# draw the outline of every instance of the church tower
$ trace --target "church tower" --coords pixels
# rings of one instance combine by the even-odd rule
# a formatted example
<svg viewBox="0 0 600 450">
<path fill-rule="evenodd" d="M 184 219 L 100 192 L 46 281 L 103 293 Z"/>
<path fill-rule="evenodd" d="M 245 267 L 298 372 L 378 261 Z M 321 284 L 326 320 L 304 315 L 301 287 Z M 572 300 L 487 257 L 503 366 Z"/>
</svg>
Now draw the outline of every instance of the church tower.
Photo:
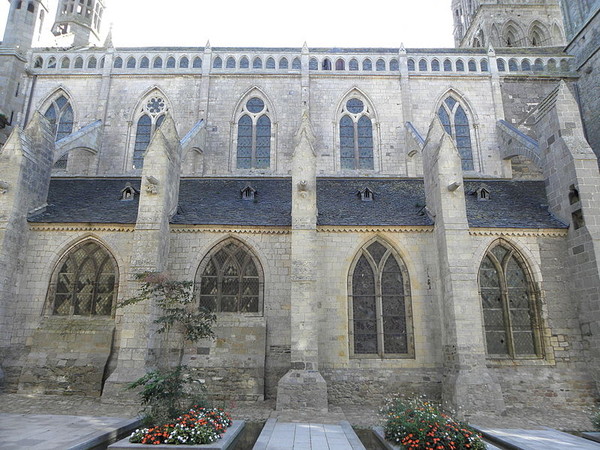
<svg viewBox="0 0 600 450">
<path fill-rule="evenodd" d="M 42 36 L 44 29 L 44 22 L 48 14 L 48 6 L 46 0 L 10 0 L 10 6 L 2 47 L 7 48 L 14 48 L 24 52 L 37 44 Z"/>
<path fill-rule="evenodd" d="M 559 0 L 452 0 L 455 46 L 463 48 L 492 47 L 553 47 L 565 45 L 564 29 Z"/>
<path fill-rule="evenodd" d="M 57 10 L 55 22 L 52 31 L 57 38 L 59 46 L 72 46 L 77 47 L 95 45 L 101 45 L 101 28 L 105 5 L 105 0 L 60 0 Z"/>
</svg>

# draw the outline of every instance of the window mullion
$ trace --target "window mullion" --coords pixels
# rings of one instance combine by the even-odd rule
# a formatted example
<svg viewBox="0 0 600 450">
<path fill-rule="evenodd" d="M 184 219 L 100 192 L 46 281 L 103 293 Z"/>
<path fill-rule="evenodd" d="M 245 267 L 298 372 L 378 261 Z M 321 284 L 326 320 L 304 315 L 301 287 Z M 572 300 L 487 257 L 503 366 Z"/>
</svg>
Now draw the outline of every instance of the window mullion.
<svg viewBox="0 0 600 450">
<path fill-rule="evenodd" d="M 516 353 L 515 351 L 512 330 L 512 320 L 511 320 L 509 303 L 508 286 L 506 278 L 506 261 L 508 261 L 510 257 L 505 257 L 505 262 L 501 263 L 502 269 L 500 275 L 500 283 L 502 300 L 504 319 L 505 331 L 506 329 L 507 346 L 510 356 L 514 358 Z"/>
<path fill-rule="evenodd" d="M 355 169 L 359 169 L 360 167 L 360 157 L 358 133 L 358 121 L 353 119 L 354 131 L 354 143 L 355 165 Z"/>
<path fill-rule="evenodd" d="M 256 117 L 252 117 L 252 142 L 251 163 L 251 168 L 255 168 L 257 167 L 256 160 L 256 156 L 257 134 L 257 117 L 255 116 Z"/>
<path fill-rule="evenodd" d="M 376 308 L 377 332 L 377 339 L 378 353 L 380 357 L 383 357 L 385 353 L 384 344 L 384 334 L 383 317 L 382 294 L 381 282 L 382 272 L 379 267 L 375 267 L 376 272 L 375 283 L 375 290 L 376 300 L 375 304 Z"/>
</svg>

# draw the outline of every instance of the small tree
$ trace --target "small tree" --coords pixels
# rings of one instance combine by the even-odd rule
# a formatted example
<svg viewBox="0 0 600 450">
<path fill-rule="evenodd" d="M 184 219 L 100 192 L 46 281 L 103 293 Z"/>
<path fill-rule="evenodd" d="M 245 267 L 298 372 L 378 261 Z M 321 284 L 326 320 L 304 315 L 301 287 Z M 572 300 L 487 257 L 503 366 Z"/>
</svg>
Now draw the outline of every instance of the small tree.
<svg viewBox="0 0 600 450">
<path fill-rule="evenodd" d="M 187 366 L 182 365 L 182 361 L 186 342 L 194 343 L 204 338 L 214 338 L 212 327 L 216 320 L 216 316 L 207 310 L 196 306 L 193 297 L 193 283 L 189 281 L 175 281 L 164 273 L 148 272 L 136 275 L 136 279 L 142 283 L 137 296 L 122 301 L 117 307 L 123 307 L 146 301 L 153 301 L 161 313 L 153 322 L 159 327 L 155 332 L 164 336 L 163 344 L 157 358 L 157 368 L 127 386 L 127 390 L 141 387 L 140 396 L 143 408 L 144 420 L 147 424 L 152 424 L 170 421 L 195 405 L 205 406 L 204 386 L 192 379 Z M 177 350 L 177 363 L 171 363 L 169 356 L 172 346 Z"/>
</svg>

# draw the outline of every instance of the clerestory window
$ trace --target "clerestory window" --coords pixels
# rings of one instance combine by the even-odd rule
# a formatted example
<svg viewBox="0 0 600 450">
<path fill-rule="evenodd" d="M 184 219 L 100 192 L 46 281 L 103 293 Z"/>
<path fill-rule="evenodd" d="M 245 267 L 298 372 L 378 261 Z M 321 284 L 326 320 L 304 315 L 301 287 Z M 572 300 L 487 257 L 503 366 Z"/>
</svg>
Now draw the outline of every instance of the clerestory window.
<svg viewBox="0 0 600 450">
<path fill-rule="evenodd" d="M 69 101 L 65 95 L 60 95 L 54 100 L 46 110 L 44 115 L 49 121 L 54 138 L 56 142 L 72 134 L 74 123 L 74 114 L 73 109 Z M 54 167 L 58 169 L 67 169 L 68 155 L 64 155 L 55 163 Z"/>
<path fill-rule="evenodd" d="M 346 169 L 355 170 L 359 169 L 370 170 L 374 170 L 373 141 L 373 128 L 369 109 L 361 99 L 355 98 L 351 98 L 344 105 L 341 112 L 342 116 L 340 122 L 340 154 L 341 168 Z"/>
<path fill-rule="evenodd" d="M 438 116 L 447 133 L 453 137 L 459 153 L 461 157 L 463 170 L 470 171 L 474 170 L 474 166 L 470 126 L 468 117 L 464 108 L 453 96 L 448 96 L 438 110 Z"/>
<path fill-rule="evenodd" d="M 234 239 L 229 239 L 219 245 L 211 251 L 200 265 L 196 275 L 195 285 L 196 293 L 200 306 L 210 311 L 220 313 L 262 313 L 262 297 L 263 285 L 262 272 L 259 262 L 248 248 L 240 242 Z"/>
<path fill-rule="evenodd" d="M 144 103 L 139 112 L 141 114 L 137 120 L 135 140 L 133 155 L 133 169 L 140 169 L 143 167 L 144 155 L 150 143 L 153 133 L 159 128 L 163 121 L 168 110 L 165 100 L 161 96 L 157 95 L 151 97 Z"/>
<path fill-rule="evenodd" d="M 244 105 L 241 110 L 237 125 L 237 155 L 236 160 L 238 169 L 270 169 L 271 139 L 272 130 L 268 107 L 262 99 L 258 97 L 251 97 Z"/>
<path fill-rule="evenodd" d="M 113 258 L 104 248 L 94 241 L 86 241 L 69 250 L 58 265 L 51 282 L 49 293 L 51 314 L 58 316 L 111 316 L 114 312 L 115 302 L 117 291 L 117 265 Z"/>
<path fill-rule="evenodd" d="M 482 304 L 487 353 L 492 356 L 517 358 L 538 357 L 542 356 L 542 347 L 540 337 L 540 322 L 539 313 L 535 297 L 535 291 L 524 261 L 514 249 L 506 244 L 499 242 L 488 251 L 482 262 L 479 271 L 479 285 Z"/>
<path fill-rule="evenodd" d="M 349 278 L 349 322 L 351 354 L 358 356 L 363 355 L 396 357 L 412 355 L 412 328 L 410 294 L 410 288 L 407 271 L 403 263 L 386 244 L 377 240 L 360 251 Z"/>
</svg>

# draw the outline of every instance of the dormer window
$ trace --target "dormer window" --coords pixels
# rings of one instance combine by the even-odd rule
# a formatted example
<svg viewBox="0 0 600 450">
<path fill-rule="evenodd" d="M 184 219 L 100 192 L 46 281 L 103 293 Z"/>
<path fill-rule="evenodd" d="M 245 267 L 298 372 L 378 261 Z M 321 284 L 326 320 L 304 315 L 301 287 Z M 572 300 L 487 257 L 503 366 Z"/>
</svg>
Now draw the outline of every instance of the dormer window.
<svg viewBox="0 0 600 450">
<path fill-rule="evenodd" d="M 257 195 L 257 191 L 249 185 L 248 186 L 241 190 L 241 196 L 242 200 L 249 201 L 253 201 L 255 198 L 256 193 Z"/>
<path fill-rule="evenodd" d="M 357 193 L 362 201 L 365 202 L 370 202 L 374 200 L 374 198 L 375 192 L 367 187 L 363 189 Z"/>
<path fill-rule="evenodd" d="M 481 185 L 475 192 L 478 201 L 489 201 L 490 199 L 490 191 L 488 187 L 484 185 Z"/>
<path fill-rule="evenodd" d="M 136 195 L 140 192 L 132 186 L 131 183 L 127 182 L 125 187 L 121 192 L 121 201 L 130 201 L 134 200 Z"/>
</svg>

